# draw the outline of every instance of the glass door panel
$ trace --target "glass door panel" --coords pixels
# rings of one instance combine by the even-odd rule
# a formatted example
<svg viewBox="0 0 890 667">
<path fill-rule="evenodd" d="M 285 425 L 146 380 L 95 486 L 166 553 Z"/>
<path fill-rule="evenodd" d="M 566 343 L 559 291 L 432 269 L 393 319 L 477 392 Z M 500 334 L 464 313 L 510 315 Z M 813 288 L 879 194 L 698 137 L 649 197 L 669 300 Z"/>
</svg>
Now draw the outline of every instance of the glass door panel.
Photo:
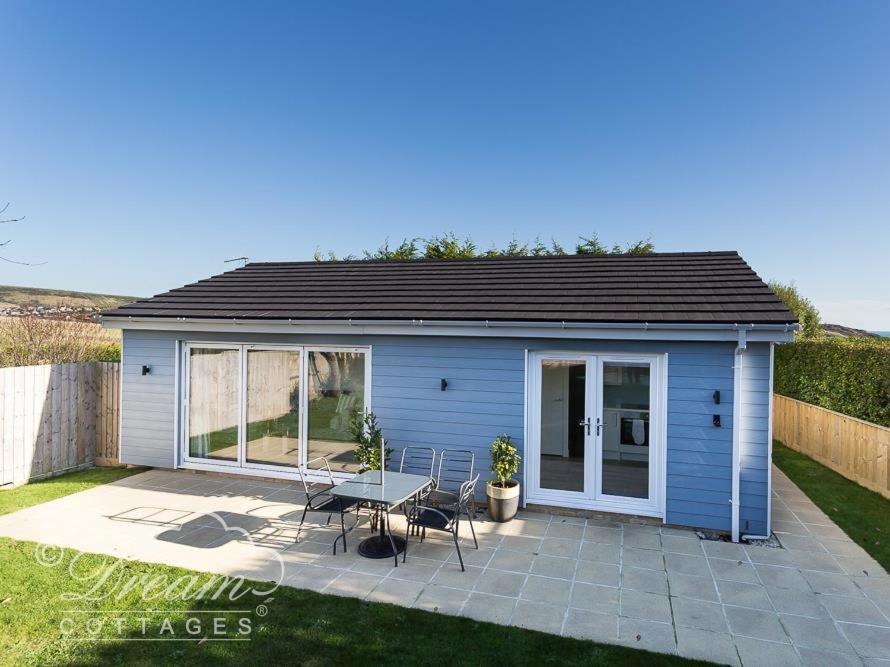
<svg viewBox="0 0 890 667">
<path fill-rule="evenodd" d="M 540 474 L 540 489 L 585 492 L 585 478 L 587 398 L 587 363 L 585 359 L 543 359 L 541 364 Z"/>
<path fill-rule="evenodd" d="M 358 472 L 358 465 L 354 459 L 355 439 L 352 434 L 351 424 L 356 415 L 365 409 L 365 352 L 308 350 L 307 355 L 307 372 L 308 428 L 307 461 L 322 456 L 326 457 L 333 471 Z"/>
<path fill-rule="evenodd" d="M 240 355 L 238 349 L 189 347 L 188 364 L 188 456 L 203 459 L 238 462 L 238 454 L 240 411 Z"/>
<path fill-rule="evenodd" d="M 246 448 L 245 459 L 248 463 L 294 467 L 299 466 L 300 420 L 300 373 L 301 353 L 297 350 L 248 349 L 247 354 L 246 417 Z"/>
<path fill-rule="evenodd" d="M 603 361 L 602 372 L 601 493 L 605 495 L 644 499 L 649 499 L 650 463 L 650 384 L 651 369 L 649 362 L 623 362 Z"/>
</svg>

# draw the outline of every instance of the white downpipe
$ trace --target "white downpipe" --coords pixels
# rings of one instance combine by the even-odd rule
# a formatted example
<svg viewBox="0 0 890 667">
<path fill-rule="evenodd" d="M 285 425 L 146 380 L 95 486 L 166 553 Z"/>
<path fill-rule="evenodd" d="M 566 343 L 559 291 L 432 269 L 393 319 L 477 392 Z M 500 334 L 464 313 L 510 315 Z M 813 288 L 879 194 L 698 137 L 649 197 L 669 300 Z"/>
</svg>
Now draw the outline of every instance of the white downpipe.
<svg viewBox="0 0 890 667">
<path fill-rule="evenodd" d="M 739 331 L 738 342 L 734 355 L 733 380 L 734 378 L 733 401 L 732 464 L 731 515 L 732 542 L 738 542 L 740 538 L 740 479 L 741 457 L 742 383 L 744 366 L 743 361 L 746 348 L 746 333 L 743 329 Z"/>
<path fill-rule="evenodd" d="M 768 408 L 769 412 L 768 433 L 767 490 L 767 515 L 766 519 L 767 523 L 767 540 L 772 534 L 772 523 L 771 519 L 772 511 L 772 471 L 773 437 L 774 384 L 774 356 L 775 344 L 771 343 L 770 346 L 769 365 L 769 399 Z"/>
</svg>

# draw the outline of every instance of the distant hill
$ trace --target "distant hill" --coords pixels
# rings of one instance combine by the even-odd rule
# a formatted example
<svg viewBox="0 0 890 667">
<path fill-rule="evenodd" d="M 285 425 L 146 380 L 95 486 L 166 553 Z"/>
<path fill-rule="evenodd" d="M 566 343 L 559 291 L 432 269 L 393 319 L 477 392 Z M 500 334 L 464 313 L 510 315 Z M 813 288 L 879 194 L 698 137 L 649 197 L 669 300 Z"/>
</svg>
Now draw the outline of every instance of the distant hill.
<svg viewBox="0 0 890 667">
<path fill-rule="evenodd" d="M 62 290 L 0 285 L 0 309 L 7 309 L 34 306 L 42 306 L 52 308 L 62 306 L 66 306 L 79 309 L 103 309 L 116 307 L 136 300 L 140 297 L 82 292 Z"/>
<path fill-rule="evenodd" d="M 826 323 L 822 325 L 823 332 L 829 336 L 851 338 L 877 338 L 881 337 L 879 333 L 874 333 L 863 330 L 836 324 L 830 324 Z"/>
</svg>

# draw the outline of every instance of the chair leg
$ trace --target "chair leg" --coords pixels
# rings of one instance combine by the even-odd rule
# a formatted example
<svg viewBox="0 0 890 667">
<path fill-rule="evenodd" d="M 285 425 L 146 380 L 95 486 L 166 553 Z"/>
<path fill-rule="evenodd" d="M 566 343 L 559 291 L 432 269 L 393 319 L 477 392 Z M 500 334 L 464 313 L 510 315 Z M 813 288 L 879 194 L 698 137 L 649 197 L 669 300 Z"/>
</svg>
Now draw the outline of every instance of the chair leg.
<svg viewBox="0 0 890 667">
<path fill-rule="evenodd" d="M 412 529 L 412 524 L 409 519 L 406 529 L 405 547 L 403 553 L 403 563 L 407 562 L 406 561 L 408 546 L 409 539 Z"/>
<path fill-rule="evenodd" d="M 307 504 L 304 508 L 296 537 L 295 538 L 295 543 L 298 543 L 303 526 L 309 508 Z"/>
<path fill-rule="evenodd" d="M 474 541 L 475 547 L 478 551 L 479 547 L 474 528 L 472 516 L 468 513 L 468 519 Z"/>
<path fill-rule="evenodd" d="M 458 540 L 457 531 L 452 533 L 455 546 L 458 556 L 462 572 L 465 571 L 464 563 L 463 562 Z"/>
</svg>

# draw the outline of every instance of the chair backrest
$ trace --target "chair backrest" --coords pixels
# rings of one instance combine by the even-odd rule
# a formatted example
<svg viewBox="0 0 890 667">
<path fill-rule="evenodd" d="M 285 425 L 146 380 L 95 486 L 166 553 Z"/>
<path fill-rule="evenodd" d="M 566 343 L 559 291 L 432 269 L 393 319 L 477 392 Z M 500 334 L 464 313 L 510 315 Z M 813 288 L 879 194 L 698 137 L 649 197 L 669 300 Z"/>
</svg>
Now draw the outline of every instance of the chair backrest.
<svg viewBox="0 0 890 667">
<path fill-rule="evenodd" d="M 458 495 L 459 498 L 458 505 L 459 510 L 466 510 L 470 503 L 475 498 L 475 488 L 479 479 L 479 474 L 477 473 L 474 477 L 462 483 Z"/>
<path fill-rule="evenodd" d="M 406 446 L 402 451 L 400 461 L 399 472 L 426 476 L 432 479 L 435 465 L 436 454 L 434 449 L 430 447 Z"/>
<path fill-rule="evenodd" d="M 435 480 L 437 489 L 452 491 L 458 491 L 464 483 L 473 478 L 475 459 L 473 451 L 456 449 L 444 449 L 440 452 L 438 470 Z"/>
<path fill-rule="evenodd" d="M 305 472 L 312 471 L 326 473 L 331 487 L 334 487 L 334 481 L 330 467 L 325 457 L 318 457 L 307 462 L 305 468 Z M 310 489 L 311 483 L 308 483 L 304 474 L 304 468 L 298 465 L 297 470 L 301 482 L 307 497 L 310 495 Z M 313 468 L 312 464 L 320 462 L 318 466 Z"/>
</svg>

